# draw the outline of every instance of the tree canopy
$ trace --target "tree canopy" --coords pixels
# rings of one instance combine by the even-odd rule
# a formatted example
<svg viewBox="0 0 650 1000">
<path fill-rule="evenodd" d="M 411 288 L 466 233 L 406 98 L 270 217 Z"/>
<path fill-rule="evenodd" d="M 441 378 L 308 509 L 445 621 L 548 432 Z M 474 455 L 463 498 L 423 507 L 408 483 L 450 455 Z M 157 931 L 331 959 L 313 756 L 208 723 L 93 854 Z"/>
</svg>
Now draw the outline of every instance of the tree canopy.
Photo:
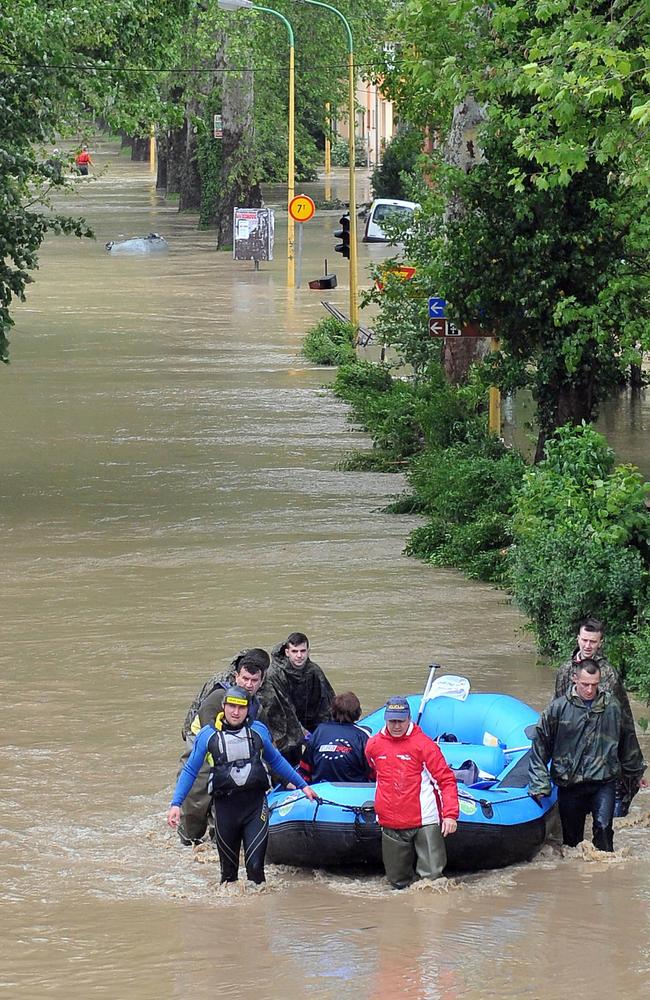
<svg viewBox="0 0 650 1000">
<path fill-rule="evenodd" d="M 12 324 L 10 309 L 13 298 L 23 299 L 33 270 L 38 264 L 38 249 L 48 231 L 90 235 L 85 223 L 51 211 L 47 203 L 48 191 L 64 184 L 62 165 L 51 157 L 51 148 L 61 135 L 73 135 L 87 114 L 119 108 L 132 119 L 156 96 L 156 78 L 146 72 L 174 42 L 175 33 L 187 14 L 188 0 L 91 0 L 82 7 L 72 7 L 63 0 L 17 0 L 0 10 L 0 360 L 7 361 L 7 333 Z M 138 72 L 134 72 L 131 61 L 137 57 Z"/>
<path fill-rule="evenodd" d="M 394 20 L 405 41 L 385 84 L 402 112 L 437 137 L 436 147 L 423 167 L 432 189 L 413 234 L 406 237 L 406 254 L 419 271 L 410 288 L 389 287 L 384 311 L 408 316 L 407 325 L 388 321 L 385 340 L 394 335 L 406 358 L 422 366 L 435 349 L 426 335 L 426 296 L 435 293 L 449 300 L 451 315 L 463 322 L 474 322 L 501 339 L 502 351 L 491 358 L 485 378 L 508 390 L 528 385 L 537 401 L 540 427 L 539 458 L 547 434 L 563 422 L 594 418 L 599 404 L 650 344 L 650 268 L 648 262 L 647 135 L 637 111 L 647 93 L 647 69 L 642 70 L 649 15 L 643 3 L 492 3 L 488 6 L 457 0 L 406 0 Z M 465 141 L 480 145 L 482 152 L 467 176 L 445 163 L 445 144 L 454 108 L 469 94 L 486 106 L 485 123 Z M 554 83 L 544 87 L 540 81 L 552 70 L 556 78 L 586 54 L 580 40 L 597 38 L 603 43 L 596 47 L 590 86 L 582 73 L 564 103 Z M 617 43 L 621 60 L 610 87 L 603 79 L 604 39 Z M 452 199 L 463 205 L 462 213 L 445 211 Z M 571 55 L 562 64 L 563 45 Z"/>
</svg>

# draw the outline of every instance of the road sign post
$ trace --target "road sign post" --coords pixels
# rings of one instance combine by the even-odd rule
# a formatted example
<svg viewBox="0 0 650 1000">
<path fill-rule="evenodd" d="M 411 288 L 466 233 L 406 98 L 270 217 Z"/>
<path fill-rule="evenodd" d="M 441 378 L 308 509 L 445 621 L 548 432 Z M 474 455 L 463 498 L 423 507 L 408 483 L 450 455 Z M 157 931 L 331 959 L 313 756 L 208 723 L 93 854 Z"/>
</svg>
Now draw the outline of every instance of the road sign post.
<svg viewBox="0 0 650 1000">
<path fill-rule="evenodd" d="M 499 349 L 499 340 L 488 332 L 477 323 L 463 324 L 456 324 L 447 317 L 447 303 L 445 299 L 433 295 L 428 301 L 428 330 L 431 337 L 442 339 L 459 338 L 490 338 L 490 348 L 492 352 Z M 490 433 L 499 435 L 501 431 L 500 391 L 496 386 L 490 386 L 489 393 L 488 428 Z"/>
<path fill-rule="evenodd" d="M 300 288 L 301 280 L 301 272 L 303 241 L 303 223 L 310 220 L 315 215 L 315 203 L 309 196 L 303 195 L 297 195 L 290 202 L 288 207 L 289 215 L 299 226 L 298 230 L 297 251 L 297 270 L 296 287 Z"/>
</svg>

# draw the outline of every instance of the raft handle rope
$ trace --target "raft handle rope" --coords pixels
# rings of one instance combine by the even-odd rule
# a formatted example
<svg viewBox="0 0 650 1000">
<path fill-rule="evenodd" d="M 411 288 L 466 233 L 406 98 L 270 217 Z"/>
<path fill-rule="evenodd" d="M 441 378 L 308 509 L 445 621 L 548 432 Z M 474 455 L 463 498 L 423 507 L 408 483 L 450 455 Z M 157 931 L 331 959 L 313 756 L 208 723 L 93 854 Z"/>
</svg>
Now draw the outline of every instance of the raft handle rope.
<svg viewBox="0 0 650 1000">
<path fill-rule="evenodd" d="M 370 813 L 375 813 L 374 804 L 369 802 L 359 806 L 345 804 L 317 796 L 315 809 L 311 820 L 315 822 L 321 805 L 330 805 L 355 814 L 355 822 L 359 822 L 361 817 L 367 819 Z M 458 798 L 479 805 L 485 817 L 491 819 L 494 814 L 493 803 L 486 799 L 480 798 L 458 791 Z M 287 804 L 287 799 L 269 806 L 269 813 Z M 508 799 L 511 802 L 530 800 L 530 795 L 526 794 Z M 289 801 L 298 801 L 302 798 L 308 798 L 301 792 L 296 798 Z M 508 789 L 494 789 L 495 792 L 507 793 Z"/>
<path fill-rule="evenodd" d="M 371 813 L 375 813 L 374 803 L 368 803 L 358 806 L 340 803 L 317 796 L 315 800 L 316 804 L 312 821 L 315 821 L 321 805 L 329 805 L 354 813 L 356 818 L 366 817 Z M 287 799 L 269 806 L 269 813 L 287 804 Z M 308 798 L 303 794 L 290 801 L 299 801 L 300 798 Z"/>
</svg>

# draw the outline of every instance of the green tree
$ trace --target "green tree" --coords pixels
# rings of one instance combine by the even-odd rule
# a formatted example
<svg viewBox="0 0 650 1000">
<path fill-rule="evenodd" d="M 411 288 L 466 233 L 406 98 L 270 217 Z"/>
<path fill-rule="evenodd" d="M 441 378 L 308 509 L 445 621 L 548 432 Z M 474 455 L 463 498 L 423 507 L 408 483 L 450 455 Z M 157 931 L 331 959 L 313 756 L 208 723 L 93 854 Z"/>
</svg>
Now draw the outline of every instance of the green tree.
<svg viewBox="0 0 650 1000">
<path fill-rule="evenodd" d="M 540 427 L 537 456 L 541 458 L 547 435 L 567 421 L 591 420 L 626 368 L 639 360 L 639 349 L 650 347 L 650 278 L 648 247 L 650 224 L 640 159 L 633 183 L 630 158 L 625 161 L 594 134 L 585 134 L 586 121 L 576 134 L 590 152 L 580 167 L 557 152 L 553 169 L 522 139 L 540 115 L 538 136 L 552 128 L 535 98 L 521 87 L 534 40 L 538 50 L 557 44 L 557 33 L 604 26 L 600 3 L 494 3 L 487 7 L 460 0 L 406 3 L 396 18 L 405 40 L 395 71 L 388 70 L 387 88 L 400 102 L 401 111 L 442 137 L 448 135 L 455 107 L 470 93 L 486 107 L 486 121 L 468 142 L 479 143 L 481 152 L 467 176 L 445 166 L 442 139 L 433 154 L 429 173 L 435 190 L 421 214 L 417 232 L 405 241 L 407 257 L 418 266 L 418 279 L 408 290 L 408 297 L 436 293 L 449 299 L 451 315 L 462 322 L 478 322 L 502 339 L 502 352 L 491 359 L 487 377 L 507 390 L 529 385 L 537 401 Z M 620 25 L 619 39 L 635 66 L 643 50 L 638 37 L 647 19 L 638 5 L 612 5 L 611 18 Z M 624 111 L 632 89 L 643 86 L 643 73 L 631 74 L 628 91 L 621 95 L 616 119 L 620 144 L 625 125 L 628 144 L 637 146 L 638 123 Z M 411 326 L 409 349 L 417 364 L 428 336 L 422 308 Z M 561 128 L 556 124 L 553 140 L 558 150 L 564 149 Z M 384 297 L 386 311 L 394 308 L 395 287 Z M 634 30 L 626 22 L 630 6 L 638 14 Z M 463 212 L 445 211 L 452 202 L 462 204 Z M 393 335 L 403 341 L 403 329 Z"/>
<path fill-rule="evenodd" d="M 91 234 L 83 221 L 52 212 L 47 202 L 49 192 L 64 184 L 61 167 L 51 156 L 51 148 L 59 135 L 69 135 L 80 128 L 86 116 L 93 112 L 115 120 L 118 106 L 131 121 L 156 100 L 155 78 L 144 70 L 175 44 L 174 34 L 188 9 L 187 0 L 113 0 L 109 3 L 91 0 L 82 7 L 72 7 L 63 0 L 16 0 L 0 12 L 0 359 L 8 361 L 7 333 L 12 325 L 11 305 L 14 298 L 23 299 L 33 270 L 38 266 L 38 249 L 48 232 L 63 232 L 85 237 Z"/>
<path fill-rule="evenodd" d="M 613 454 L 602 437 L 588 425 L 561 428 L 548 443 L 545 460 L 527 473 L 516 501 L 513 524 L 514 546 L 511 551 L 512 585 L 516 602 L 531 618 L 541 652 L 562 656 L 568 635 L 574 634 L 578 620 L 596 612 L 608 622 L 608 632 L 619 637 L 627 633 L 631 622 L 647 609 L 650 562 L 650 523 L 644 502 L 650 488 L 633 465 L 615 465 Z"/>
</svg>

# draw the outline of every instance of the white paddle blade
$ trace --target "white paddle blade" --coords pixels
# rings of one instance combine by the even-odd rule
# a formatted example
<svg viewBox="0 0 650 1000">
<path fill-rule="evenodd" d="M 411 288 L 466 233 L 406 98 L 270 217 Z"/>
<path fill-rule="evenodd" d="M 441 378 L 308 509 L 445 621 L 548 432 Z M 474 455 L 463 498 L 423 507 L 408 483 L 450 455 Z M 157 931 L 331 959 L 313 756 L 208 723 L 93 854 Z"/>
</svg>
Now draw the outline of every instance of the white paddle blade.
<svg viewBox="0 0 650 1000">
<path fill-rule="evenodd" d="M 437 697 L 444 696 L 454 698 L 458 700 L 464 701 L 467 697 L 470 691 L 470 683 L 468 679 L 464 677 L 455 675 L 443 675 L 434 680 L 427 696 L 427 701 Z"/>
</svg>

